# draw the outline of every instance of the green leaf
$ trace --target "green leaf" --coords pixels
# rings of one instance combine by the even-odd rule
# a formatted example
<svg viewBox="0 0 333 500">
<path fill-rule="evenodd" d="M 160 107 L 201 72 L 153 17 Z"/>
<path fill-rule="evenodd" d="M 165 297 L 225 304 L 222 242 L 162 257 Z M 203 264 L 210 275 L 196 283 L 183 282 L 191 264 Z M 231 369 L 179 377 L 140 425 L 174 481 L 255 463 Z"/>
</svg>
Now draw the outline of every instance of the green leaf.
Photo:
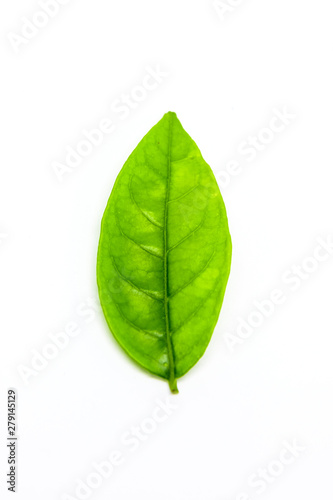
<svg viewBox="0 0 333 500">
<path fill-rule="evenodd" d="M 219 315 L 230 270 L 231 254 L 231 242 L 224 203 L 212 171 L 202 157 L 198 147 L 182 127 L 175 113 L 169 112 L 145 136 L 127 160 L 117 178 L 107 205 L 102 221 L 97 263 L 97 277 L 100 299 L 106 320 L 114 336 L 126 352 L 143 367 L 156 375 L 168 380 L 172 392 L 178 392 L 176 379 L 184 375 L 202 356 L 208 345 Z"/>
</svg>

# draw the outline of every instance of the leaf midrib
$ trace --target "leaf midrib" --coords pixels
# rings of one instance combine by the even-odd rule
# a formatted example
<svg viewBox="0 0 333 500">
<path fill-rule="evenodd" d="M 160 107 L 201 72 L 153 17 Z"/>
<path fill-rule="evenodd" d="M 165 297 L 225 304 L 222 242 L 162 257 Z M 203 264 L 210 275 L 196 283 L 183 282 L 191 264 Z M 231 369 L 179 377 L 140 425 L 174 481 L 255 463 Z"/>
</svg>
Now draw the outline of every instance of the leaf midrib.
<svg viewBox="0 0 333 500">
<path fill-rule="evenodd" d="M 164 217 L 163 240 L 164 244 L 163 253 L 164 285 L 164 307 L 165 319 L 166 339 L 168 356 L 169 366 L 169 384 L 172 392 L 177 393 L 178 391 L 175 375 L 175 365 L 174 352 L 171 337 L 170 327 L 169 304 L 168 266 L 168 210 L 170 190 L 171 170 L 171 157 L 172 135 L 172 122 L 173 116 L 170 112 L 169 117 L 168 146 L 167 167 L 167 184 L 165 202 Z"/>
</svg>

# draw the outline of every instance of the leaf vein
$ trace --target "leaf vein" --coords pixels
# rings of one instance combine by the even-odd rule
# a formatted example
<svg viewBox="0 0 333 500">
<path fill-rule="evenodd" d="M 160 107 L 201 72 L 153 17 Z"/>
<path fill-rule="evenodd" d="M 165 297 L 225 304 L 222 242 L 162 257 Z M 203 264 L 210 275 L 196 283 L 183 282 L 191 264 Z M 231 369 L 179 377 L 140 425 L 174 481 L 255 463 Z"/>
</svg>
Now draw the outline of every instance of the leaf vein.
<svg viewBox="0 0 333 500">
<path fill-rule="evenodd" d="M 191 231 L 190 232 L 189 234 L 184 237 L 178 242 L 174 245 L 168 249 L 168 252 L 170 252 L 176 248 L 189 238 L 197 231 L 201 228 L 204 222 L 204 218 L 197 227 Z"/>
<path fill-rule="evenodd" d="M 197 272 L 188 282 L 179 288 L 172 294 L 171 294 L 169 298 L 171 298 L 178 294 L 181 291 L 187 287 L 194 281 L 203 273 L 210 263 L 213 258 L 215 254 L 215 248 L 212 254 L 202 269 Z"/>
<path fill-rule="evenodd" d="M 188 159 L 189 160 L 193 160 L 195 158 L 201 158 L 198 156 L 185 156 L 187 157 L 179 158 L 181 159 L 171 161 L 172 164 L 178 163 Z"/>
<path fill-rule="evenodd" d="M 160 302 L 163 300 L 161 299 L 160 299 L 151 294 L 140 287 L 136 285 L 130 280 L 123 275 L 119 270 L 119 269 L 116 264 L 115 259 L 112 255 L 111 256 L 113 263 L 115 269 L 118 274 L 123 281 L 127 282 L 130 286 L 146 295 L 152 299 Z"/>
<path fill-rule="evenodd" d="M 138 204 L 134 196 L 133 190 L 132 187 L 132 182 L 134 175 L 134 173 L 131 177 L 129 184 L 129 191 L 131 198 L 131 199 L 135 205 L 144 217 L 153 225 L 159 228 L 159 229 L 163 229 L 163 226 L 159 224 L 155 221 L 149 216 L 147 214 Z"/>
<path fill-rule="evenodd" d="M 164 251 L 163 261 L 164 279 L 164 308 L 165 320 L 166 340 L 169 365 L 169 384 L 172 392 L 178 392 L 175 374 L 175 364 L 173 343 L 172 342 L 170 328 L 169 295 L 168 265 L 168 204 L 170 192 L 171 172 L 171 158 L 172 136 L 172 113 L 169 117 L 168 144 L 167 169 L 167 185 L 164 212 L 164 229 L 163 233 Z"/>
<path fill-rule="evenodd" d="M 171 333 L 173 334 L 178 331 L 194 317 L 199 311 L 202 307 L 207 301 L 214 292 L 215 290 L 215 288 L 213 288 L 210 292 L 200 303 L 190 315 L 174 330 Z"/>
<path fill-rule="evenodd" d="M 157 338 L 162 338 L 164 335 L 157 332 L 153 332 L 141 329 L 140 327 L 131 321 L 126 317 L 121 309 L 118 304 L 114 301 L 113 301 L 118 311 L 124 320 L 132 327 L 140 332 L 148 335 L 156 339 Z"/>
<path fill-rule="evenodd" d="M 183 194 L 171 200 L 170 199 L 168 203 L 172 203 L 176 201 L 178 201 L 183 198 L 185 197 L 200 186 L 199 184 L 195 186 L 190 189 Z"/>
<path fill-rule="evenodd" d="M 139 243 L 137 242 L 123 231 L 118 221 L 117 223 L 118 227 L 122 235 L 126 238 L 132 242 L 144 251 L 151 255 L 160 259 L 163 259 L 163 257 L 149 250 Z"/>
</svg>

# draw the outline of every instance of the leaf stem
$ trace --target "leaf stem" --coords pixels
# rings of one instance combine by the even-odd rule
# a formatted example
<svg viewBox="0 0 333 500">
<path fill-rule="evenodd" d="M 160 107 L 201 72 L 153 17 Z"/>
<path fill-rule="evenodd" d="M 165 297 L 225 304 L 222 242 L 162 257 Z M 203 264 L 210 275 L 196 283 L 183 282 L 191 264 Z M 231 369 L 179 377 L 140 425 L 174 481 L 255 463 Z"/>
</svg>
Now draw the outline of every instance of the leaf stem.
<svg viewBox="0 0 333 500">
<path fill-rule="evenodd" d="M 177 381 L 176 378 L 170 378 L 169 381 L 169 385 L 170 389 L 173 394 L 178 394 L 179 392 L 177 385 Z"/>
</svg>

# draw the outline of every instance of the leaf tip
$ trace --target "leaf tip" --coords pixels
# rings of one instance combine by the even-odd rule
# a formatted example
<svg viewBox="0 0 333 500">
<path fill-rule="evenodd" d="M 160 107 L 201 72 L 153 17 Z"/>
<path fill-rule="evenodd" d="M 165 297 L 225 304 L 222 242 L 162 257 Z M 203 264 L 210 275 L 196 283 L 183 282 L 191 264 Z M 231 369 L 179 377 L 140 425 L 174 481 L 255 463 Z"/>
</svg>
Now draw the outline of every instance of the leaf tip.
<svg viewBox="0 0 333 500">
<path fill-rule="evenodd" d="M 170 119 L 177 118 L 177 114 L 175 112 L 171 111 L 170 111 L 166 113 L 165 113 L 164 117 L 168 119 Z"/>
</svg>

